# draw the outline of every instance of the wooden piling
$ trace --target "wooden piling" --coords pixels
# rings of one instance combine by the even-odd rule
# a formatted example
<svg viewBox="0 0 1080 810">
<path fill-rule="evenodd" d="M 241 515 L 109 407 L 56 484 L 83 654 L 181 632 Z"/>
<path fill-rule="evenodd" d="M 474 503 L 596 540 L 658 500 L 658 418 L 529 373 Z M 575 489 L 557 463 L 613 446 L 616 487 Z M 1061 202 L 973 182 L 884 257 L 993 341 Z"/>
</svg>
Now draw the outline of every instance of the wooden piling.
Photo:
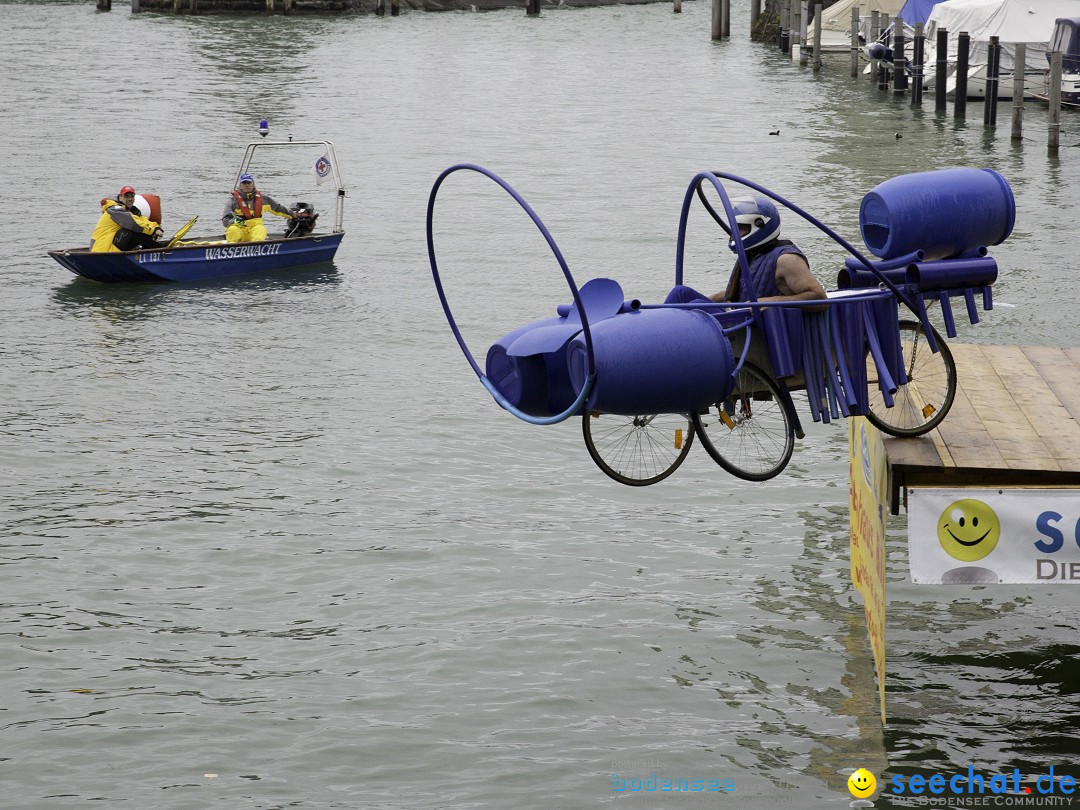
<svg viewBox="0 0 1080 810">
<path fill-rule="evenodd" d="M 954 119 L 966 119 L 966 110 L 970 37 L 969 32 L 961 31 L 958 37 L 958 51 L 956 71 L 955 75 L 956 79 L 954 103 Z"/>
<path fill-rule="evenodd" d="M 385 10 L 386 0 L 376 0 L 375 11 L 376 16 L 380 16 L 380 17 L 385 15 Z"/>
<path fill-rule="evenodd" d="M 809 10 L 809 0 L 801 0 L 800 5 L 800 30 L 801 34 L 800 59 L 800 65 L 805 67 L 809 62 L 810 41 L 808 24 Z"/>
<path fill-rule="evenodd" d="M 815 4 L 813 38 L 813 51 L 814 55 L 813 64 L 813 71 L 816 72 L 820 71 L 822 66 L 821 49 L 822 22 L 823 12 L 823 4 L 819 2 Z"/>
<path fill-rule="evenodd" d="M 912 89 L 911 102 L 912 106 L 921 106 L 923 93 L 924 75 L 925 39 L 922 22 L 917 22 L 914 27 L 912 82 Z"/>
<path fill-rule="evenodd" d="M 806 0 L 792 0 L 796 3 L 791 36 L 791 50 L 793 60 L 797 53 L 802 62 L 802 54 L 805 49 L 806 41 L 803 34 L 803 19 Z"/>
<path fill-rule="evenodd" d="M 400 11 L 400 4 L 399 0 L 391 0 L 391 16 L 395 17 L 399 15 Z"/>
<path fill-rule="evenodd" d="M 992 128 L 996 127 L 996 116 L 999 91 L 999 74 L 1001 46 L 999 36 L 991 36 L 989 42 L 987 67 L 985 85 L 984 110 L 984 126 Z M 1019 67 L 1015 72 L 1023 73 L 1023 68 Z"/>
<path fill-rule="evenodd" d="M 850 44 L 851 78 L 857 78 L 859 69 L 859 28 L 860 18 L 859 9 L 856 4 L 851 11 L 851 40 Z"/>
<path fill-rule="evenodd" d="M 761 0 L 751 0 L 750 25 L 751 35 L 752 37 L 757 30 L 761 11 Z"/>
<path fill-rule="evenodd" d="M 673 13 L 681 13 L 681 0 L 674 0 L 673 9 Z"/>
<path fill-rule="evenodd" d="M 98 0 L 96 7 L 98 11 L 111 11 L 111 0 Z"/>
<path fill-rule="evenodd" d="M 538 16 L 540 13 L 540 0 L 526 0 L 526 12 L 527 16 Z M 714 0 L 715 4 L 716 0 Z"/>
<path fill-rule="evenodd" d="M 790 5 L 789 0 L 782 0 L 780 14 L 780 34 L 779 45 L 781 53 L 787 54 L 790 53 Z"/>
<path fill-rule="evenodd" d="M 1050 56 L 1049 90 L 1048 95 L 1049 102 L 1048 119 L 1048 151 L 1055 153 L 1059 150 L 1061 99 L 1062 71 L 1063 56 L 1061 51 L 1053 51 Z"/>
<path fill-rule="evenodd" d="M 1012 120 L 1011 140 L 1022 140 L 1024 89 L 1024 76 L 1023 71 L 1015 70 L 1015 65 L 1026 65 L 1026 43 L 1016 43 L 1014 57 Z"/>
<path fill-rule="evenodd" d="M 894 25 L 893 52 L 893 88 L 894 94 L 906 93 L 908 84 L 906 72 L 905 39 L 902 21 L 898 16 Z"/>
<path fill-rule="evenodd" d="M 711 39 L 714 41 L 720 40 L 722 36 L 720 0 L 712 0 L 711 11 Z"/>
<path fill-rule="evenodd" d="M 871 10 L 870 37 L 868 41 L 872 43 L 877 41 L 880 34 L 880 12 L 876 10 Z M 879 81 L 879 60 L 873 57 L 870 64 L 871 68 L 869 75 L 871 81 Z"/>
<path fill-rule="evenodd" d="M 947 108 L 946 98 L 947 92 L 947 81 L 948 33 L 946 29 L 938 29 L 936 37 L 935 93 L 935 111 L 944 112 Z"/>
</svg>

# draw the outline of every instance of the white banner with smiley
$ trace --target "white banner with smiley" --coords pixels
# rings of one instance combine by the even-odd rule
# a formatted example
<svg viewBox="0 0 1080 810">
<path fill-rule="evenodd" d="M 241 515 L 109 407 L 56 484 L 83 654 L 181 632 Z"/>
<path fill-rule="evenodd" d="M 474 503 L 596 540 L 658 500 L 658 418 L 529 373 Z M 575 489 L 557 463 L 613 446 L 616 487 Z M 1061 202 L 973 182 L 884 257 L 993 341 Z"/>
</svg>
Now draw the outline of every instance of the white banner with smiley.
<svg viewBox="0 0 1080 810">
<path fill-rule="evenodd" d="M 908 511 L 909 559 L 912 581 L 918 584 L 1046 584 L 1080 583 L 1080 490 L 1044 488 L 1016 489 L 957 488 L 951 489 L 913 488 L 908 491 Z"/>
</svg>

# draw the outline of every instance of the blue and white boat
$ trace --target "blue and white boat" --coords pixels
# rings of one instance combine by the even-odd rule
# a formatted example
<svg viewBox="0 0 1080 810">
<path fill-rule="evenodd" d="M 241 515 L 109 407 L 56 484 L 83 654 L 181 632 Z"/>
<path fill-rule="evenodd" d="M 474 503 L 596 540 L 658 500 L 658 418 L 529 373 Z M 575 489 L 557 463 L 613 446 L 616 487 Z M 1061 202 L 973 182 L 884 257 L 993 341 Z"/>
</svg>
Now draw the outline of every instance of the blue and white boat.
<svg viewBox="0 0 1080 810">
<path fill-rule="evenodd" d="M 1055 19 L 1055 27 L 1046 56 L 1049 62 L 1054 51 L 1062 52 L 1061 96 L 1061 105 L 1069 107 L 1080 107 L 1080 17 Z M 1035 95 L 1041 100 L 1049 102 L 1049 74 L 1047 74 L 1048 85 L 1043 92 Z"/>
<path fill-rule="evenodd" d="M 51 251 L 47 254 L 75 274 L 100 282 L 196 282 L 230 276 L 267 272 L 332 261 L 343 237 L 343 209 L 345 193 L 332 143 L 328 141 L 263 141 L 249 143 L 233 185 L 238 188 L 240 175 L 250 172 L 257 151 L 304 147 L 309 154 L 319 154 L 312 169 L 317 185 L 327 180 L 333 180 L 334 200 L 333 226 L 327 231 L 319 231 L 316 222 L 318 215 L 309 203 L 297 203 L 293 206 L 301 212 L 297 218 L 287 220 L 286 235 L 248 243 L 227 243 L 222 234 L 179 241 L 175 238 L 165 247 L 119 252 L 91 252 L 88 246 Z M 281 177 L 275 177 L 275 185 L 281 185 Z"/>
</svg>

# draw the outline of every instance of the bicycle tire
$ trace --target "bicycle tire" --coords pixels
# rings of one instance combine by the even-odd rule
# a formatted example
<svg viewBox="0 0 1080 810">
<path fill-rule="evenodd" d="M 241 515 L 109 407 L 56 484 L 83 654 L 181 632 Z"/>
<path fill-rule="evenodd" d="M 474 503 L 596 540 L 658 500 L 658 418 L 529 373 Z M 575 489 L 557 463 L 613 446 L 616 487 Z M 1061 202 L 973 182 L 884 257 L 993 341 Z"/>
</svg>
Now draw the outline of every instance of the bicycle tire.
<svg viewBox="0 0 1080 810">
<path fill-rule="evenodd" d="M 748 481 L 766 481 L 778 475 L 789 463 L 794 448 L 794 430 L 784 397 L 777 384 L 756 365 L 746 362 L 737 373 L 731 394 L 724 401 L 712 406 L 706 414 L 692 414 L 694 426 L 706 451 L 721 467 L 733 475 Z"/>
<path fill-rule="evenodd" d="M 694 427 L 690 418 L 682 414 L 668 414 L 629 416 L 601 414 L 587 410 L 582 415 L 583 436 L 590 456 L 601 470 L 612 479 L 629 486 L 645 486 L 657 483 L 672 474 L 684 461 L 693 443 Z M 602 417 L 604 421 L 601 427 L 596 424 Z"/>
<path fill-rule="evenodd" d="M 893 407 L 886 407 L 878 384 L 878 373 L 872 355 L 868 355 L 866 359 L 869 400 L 869 407 L 865 417 L 877 428 L 890 435 L 905 438 L 921 436 L 938 426 L 950 410 L 956 394 L 957 378 L 954 360 L 948 346 L 935 329 L 933 333 L 940 351 L 935 353 L 930 350 L 922 324 L 916 321 L 904 320 L 899 323 L 904 366 L 909 382 L 899 388 L 895 394 Z"/>
</svg>

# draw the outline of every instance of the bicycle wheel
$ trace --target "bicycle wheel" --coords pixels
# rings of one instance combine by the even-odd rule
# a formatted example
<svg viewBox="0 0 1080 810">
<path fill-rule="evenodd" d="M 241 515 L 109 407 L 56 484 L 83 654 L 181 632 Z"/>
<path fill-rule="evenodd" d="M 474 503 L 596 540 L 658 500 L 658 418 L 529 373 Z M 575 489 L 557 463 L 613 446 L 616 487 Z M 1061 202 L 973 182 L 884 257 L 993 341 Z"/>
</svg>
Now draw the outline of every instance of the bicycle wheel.
<svg viewBox="0 0 1080 810">
<path fill-rule="evenodd" d="M 603 472 L 618 482 L 632 486 L 644 486 L 659 482 L 675 471 L 686 457 L 693 442 L 694 428 L 687 415 L 673 414 L 626 416 L 598 413 L 587 410 L 583 413 L 582 424 L 585 443 L 591 457 Z"/>
<path fill-rule="evenodd" d="M 883 432 L 899 437 L 913 437 L 923 435 L 937 426 L 945 417 L 952 405 L 956 391 L 956 368 L 951 352 L 936 330 L 932 331 L 939 349 L 937 353 L 931 351 L 921 322 L 904 320 L 900 322 L 901 349 L 908 383 L 900 387 L 894 395 L 894 405 L 890 408 L 886 406 L 878 385 L 878 372 L 872 356 L 867 356 L 867 374 L 869 390 L 869 409 L 866 415 L 868 420 Z"/>
<path fill-rule="evenodd" d="M 775 382 L 756 366 L 747 361 L 737 373 L 732 393 L 723 401 L 711 407 L 706 413 L 692 415 L 694 426 L 707 452 L 720 466 L 735 476 L 752 481 L 763 481 L 773 478 L 787 466 L 792 454 L 794 443 L 794 431 L 783 396 Z"/>
</svg>

